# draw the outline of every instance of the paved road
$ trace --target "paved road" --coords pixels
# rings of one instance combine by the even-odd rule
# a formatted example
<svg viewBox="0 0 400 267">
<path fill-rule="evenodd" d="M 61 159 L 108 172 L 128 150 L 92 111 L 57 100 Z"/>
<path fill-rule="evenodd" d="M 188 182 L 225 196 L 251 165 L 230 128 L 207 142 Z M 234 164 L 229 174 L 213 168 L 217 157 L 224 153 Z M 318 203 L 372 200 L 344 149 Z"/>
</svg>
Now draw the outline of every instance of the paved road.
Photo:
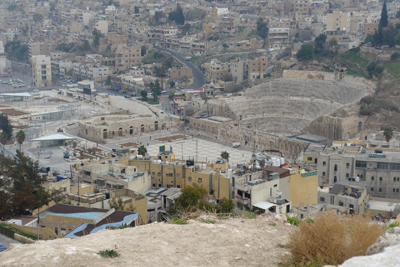
<svg viewBox="0 0 400 267">
<path fill-rule="evenodd" d="M 10 244 L 13 243 L 21 244 L 22 243 L 16 240 L 12 239 L 0 234 L 0 243 L 1 243 L 9 249 L 10 248 Z"/>
<path fill-rule="evenodd" d="M 188 67 L 192 69 L 192 74 L 194 78 L 194 83 L 186 88 L 189 89 L 197 89 L 202 87 L 206 82 L 202 73 L 194 64 L 184 58 L 187 56 L 177 53 L 177 52 L 162 48 L 158 46 L 155 46 L 155 48 L 160 49 L 158 50 L 164 51 L 176 57 Z"/>
</svg>

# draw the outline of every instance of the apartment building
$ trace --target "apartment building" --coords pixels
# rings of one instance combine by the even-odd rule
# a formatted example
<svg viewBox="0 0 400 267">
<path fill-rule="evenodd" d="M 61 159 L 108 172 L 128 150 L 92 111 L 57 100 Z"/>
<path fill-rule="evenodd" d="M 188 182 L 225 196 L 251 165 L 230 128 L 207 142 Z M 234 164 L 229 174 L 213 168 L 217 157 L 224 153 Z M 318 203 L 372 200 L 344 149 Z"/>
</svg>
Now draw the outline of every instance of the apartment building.
<svg viewBox="0 0 400 267">
<path fill-rule="evenodd" d="M 32 82 L 33 86 L 38 87 L 47 87 L 52 85 L 51 61 L 51 60 L 50 56 L 42 55 L 35 55 L 31 57 L 32 65 Z"/>
<path fill-rule="evenodd" d="M 206 23 L 216 20 L 218 17 L 218 9 L 216 8 L 208 8 L 206 13 L 205 20 Z"/>
<path fill-rule="evenodd" d="M 282 50 L 289 46 L 290 45 L 289 36 L 289 28 L 270 28 L 268 34 L 269 44 L 269 48 L 271 49 L 278 50 Z"/>
<path fill-rule="evenodd" d="M 136 66 L 140 65 L 143 58 L 146 54 L 145 51 L 142 55 L 142 51 L 141 46 L 137 46 L 129 47 L 126 45 L 118 45 L 118 46 L 115 53 L 115 63 L 116 63 L 115 67 L 119 70 L 126 70 Z"/>
<path fill-rule="evenodd" d="M 304 19 L 309 16 L 310 12 L 310 5 L 309 0 L 296 0 L 294 3 L 294 10 L 293 8 L 294 16 L 295 20 L 299 20 Z"/>
<path fill-rule="evenodd" d="M 239 58 L 235 59 L 230 61 L 230 72 L 232 76 L 233 81 L 239 83 L 246 79 L 247 79 L 248 72 L 247 67 L 247 62 Z"/>
<path fill-rule="evenodd" d="M 106 80 L 110 73 L 109 71 L 109 67 L 94 63 L 74 63 L 74 75 L 78 77 L 80 79 L 88 79 L 97 82 L 102 82 Z"/>
<path fill-rule="evenodd" d="M 38 55 L 50 55 L 50 50 L 49 46 L 47 42 L 31 42 L 29 43 L 28 44 L 28 54 L 30 57 Z"/>
<path fill-rule="evenodd" d="M 318 202 L 322 204 L 327 204 L 342 207 L 350 214 L 363 214 L 366 212 L 367 204 L 369 200 L 369 196 L 367 192 L 366 183 L 365 181 L 354 181 L 342 180 L 330 187 L 323 187 L 318 189 Z"/>
<path fill-rule="evenodd" d="M 228 63 L 223 63 L 212 60 L 210 63 L 204 63 L 206 76 L 208 78 L 210 82 L 217 83 L 217 82 L 225 80 L 225 77 L 229 76 L 230 72 L 230 67 Z"/>
<path fill-rule="evenodd" d="M 228 163 L 220 158 L 213 163 L 196 163 L 192 160 L 182 162 L 175 159 L 175 154 L 168 151 L 163 151 L 158 154 L 158 156 L 152 158 L 148 158 L 139 156 L 119 161 L 121 164 L 125 164 L 131 166 L 137 166 L 138 169 L 144 170 L 151 175 L 151 189 L 170 188 L 179 188 L 183 189 L 187 186 L 196 184 L 205 188 L 210 195 L 217 199 L 226 198 L 230 198 L 230 180 L 227 169 L 228 169 Z"/>
<path fill-rule="evenodd" d="M 350 29 L 351 17 L 350 12 L 332 11 L 332 12 L 327 14 L 327 24 L 326 29 L 327 31 L 342 30 L 349 33 Z"/>
<path fill-rule="evenodd" d="M 366 183 L 367 191 L 371 197 L 377 197 L 393 199 L 400 199 L 400 154 L 397 152 L 386 152 L 382 154 L 377 154 L 372 151 L 368 150 L 364 153 L 356 154 L 345 153 L 347 152 L 340 150 L 327 153 L 321 153 L 318 157 L 319 183 L 333 185 L 343 180 L 354 181 L 358 180 Z"/>
<path fill-rule="evenodd" d="M 248 78 L 251 80 L 266 78 L 264 77 L 268 72 L 268 57 L 264 57 L 266 56 L 262 57 L 261 57 L 253 59 L 249 59 L 248 62 Z"/>
<path fill-rule="evenodd" d="M 193 82 L 192 69 L 185 67 L 181 68 L 171 68 L 168 70 L 169 74 L 169 77 L 170 81 L 174 81 L 174 82 L 179 84 L 184 83 L 190 83 L 190 81 Z"/>
</svg>

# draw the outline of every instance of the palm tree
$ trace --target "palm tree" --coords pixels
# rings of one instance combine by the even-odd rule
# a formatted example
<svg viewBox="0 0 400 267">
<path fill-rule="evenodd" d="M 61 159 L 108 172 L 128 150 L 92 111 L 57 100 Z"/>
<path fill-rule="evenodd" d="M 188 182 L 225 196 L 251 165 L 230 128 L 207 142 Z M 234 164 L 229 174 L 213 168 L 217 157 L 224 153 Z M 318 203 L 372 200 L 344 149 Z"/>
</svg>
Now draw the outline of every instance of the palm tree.
<svg viewBox="0 0 400 267">
<path fill-rule="evenodd" d="M 8 134 L 4 131 L 2 131 L 0 135 L 0 143 L 2 144 L 3 148 L 3 154 L 4 156 L 5 149 L 5 145 L 7 142 L 8 138 Z"/>
<path fill-rule="evenodd" d="M 225 152 L 222 152 L 220 156 L 222 157 L 220 158 L 227 160 L 225 161 L 229 161 L 229 157 L 230 157 L 229 153 L 227 151 L 223 151 Z"/>
<path fill-rule="evenodd" d="M 393 136 L 393 129 L 390 127 L 386 127 L 384 130 L 383 135 L 384 133 L 385 138 L 388 143 L 388 145 L 390 140 Z"/>
<path fill-rule="evenodd" d="M 26 136 L 24 131 L 22 130 L 20 130 L 16 135 L 17 140 L 20 145 L 20 150 L 22 153 L 22 145 L 25 140 Z"/>
<path fill-rule="evenodd" d="M 138 149 L 138 154 L 144 156 L 145 156 L 145 155 L 147 152 L 147 148 L 143 145 L 141 145 Z"/>
</svg>

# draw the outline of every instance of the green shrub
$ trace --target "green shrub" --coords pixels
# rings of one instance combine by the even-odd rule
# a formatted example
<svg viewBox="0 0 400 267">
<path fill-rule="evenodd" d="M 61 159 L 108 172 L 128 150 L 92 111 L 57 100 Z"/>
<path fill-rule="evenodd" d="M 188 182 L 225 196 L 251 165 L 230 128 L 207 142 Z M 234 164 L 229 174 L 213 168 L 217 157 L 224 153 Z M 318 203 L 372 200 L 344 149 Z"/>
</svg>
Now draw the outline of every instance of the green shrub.
<svg viewBox="0 0 400 267">
<path fill-rule="evenodd" d="M 176 217 L 172 217 L 171 223 L 173 224 L 184 225 L 188 223 L 188 219 L 186 218 L 184 218 L 180 216 L 174 216 Z"/>
<path fill-rule="evenodd" d="M 106 249 L 108 250 L 103 250 L 98 253 L 99 255 L 105 258 L 113 258 L 118 257 L 120 256 L 118 252 L 114 250 L 110 250 Z"/>
<path fill-rule="evenodd" d="M 389 226 L 389 228 L 393 228 L 398 227 L 400 226 L 400 223 L 396 221 L 392 222 Z"/>
<path fill-rule="evenodd" d="M 295 226 L 298 226 L 300 223 L 300 219 L 299 219 L 296 217 L 292 217 L 287 214 L 286 213 L 287 221 L 287 222 Z"/>
</svg>

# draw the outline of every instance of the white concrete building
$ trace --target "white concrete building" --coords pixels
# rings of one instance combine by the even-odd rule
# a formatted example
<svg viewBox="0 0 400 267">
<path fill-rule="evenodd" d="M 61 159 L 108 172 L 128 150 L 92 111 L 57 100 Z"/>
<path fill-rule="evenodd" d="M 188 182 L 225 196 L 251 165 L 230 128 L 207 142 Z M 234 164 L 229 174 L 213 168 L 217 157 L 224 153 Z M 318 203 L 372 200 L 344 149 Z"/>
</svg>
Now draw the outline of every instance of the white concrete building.
<svg viewBox="0 0 400 267">
<path fill-rule="evenodd" d="M 50 56 L 42 55 L 35 55 L 37 56 L 32 56 L 31 60 L 32 62 L 32 82 L 33 86 L 38 87 L 44 87 L 51 86 L 52 84 L 51 64 L 51 60 Z"/>
</svg>

